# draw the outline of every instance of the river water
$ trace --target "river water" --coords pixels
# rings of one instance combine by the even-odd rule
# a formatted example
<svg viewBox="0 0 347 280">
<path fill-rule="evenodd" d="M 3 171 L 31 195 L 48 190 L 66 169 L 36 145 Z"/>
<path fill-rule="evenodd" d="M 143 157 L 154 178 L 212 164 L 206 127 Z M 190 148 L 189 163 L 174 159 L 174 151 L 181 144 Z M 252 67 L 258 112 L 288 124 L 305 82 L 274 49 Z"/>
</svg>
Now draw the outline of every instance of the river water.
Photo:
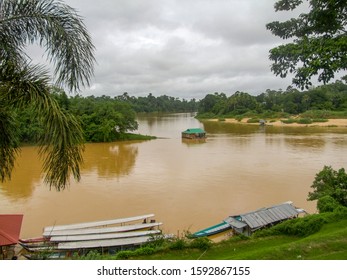
<svg viewBox="0 0 347 280">
<path fill-rule="evenodd" d="M 21 233 L 22 238 L 40 236 L 44 226 L 91 221 L 132 216 L 154 213 L 157 221 L 163 222 L 162 230 L 167 233 L 181 234 L 186 231 L 193 232 L 221 221 L 229 215 L 238 214 L 287 201 L 293 201 L 296 206 L 301 207 L 313 214 L 316 210 L 315 203 L 306 201 L 308 192 L 316 174 L 326 165 L 331 165 L 334 169 L 347 168 L 347 128 L 291 127 L 279 127 L 237 124 L 230 124 L 222 122 L 200 122 L 194 118 L 192 114 L 173 114 L 169 115 L 138 117 L 139 133 L 158 136 L 157 140 L 91 144 L 86 145 L 82 170 L 82 178 L 80 182 L 71 181 L 70 185 L 66 190 L 58 192 L 44 184 L 41 171 L 41 163 L 35 147 L 23 147 L 10 182 L 0 183 L 0 213 L 5 214 L 23 213 L 24 217 Z M 208 137 L 205 142 L 181 141 L 181 131 L 196 127 L 205 128 Z"/>
</svg>

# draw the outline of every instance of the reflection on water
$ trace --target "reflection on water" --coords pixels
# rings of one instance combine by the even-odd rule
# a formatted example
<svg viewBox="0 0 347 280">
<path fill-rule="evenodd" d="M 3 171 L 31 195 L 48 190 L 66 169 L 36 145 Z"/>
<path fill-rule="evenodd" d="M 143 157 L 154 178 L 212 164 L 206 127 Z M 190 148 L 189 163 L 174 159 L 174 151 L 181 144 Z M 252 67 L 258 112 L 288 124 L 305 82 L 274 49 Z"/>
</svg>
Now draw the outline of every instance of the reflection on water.
<svg viewBox="0 0 347 280">
<path fill-rule="evenodd" d="M 41 162 L 38 156 L 38 150 L 34 147 L 23 147 L 18 157 L 12 176 L 11 180 L 4 183 L 0 183 L 0 213 L 2 212 L 1 205 L 1 196 L 3 195 L 8 197 L 12 199 L 18 199 L 30 197 L 33 193 L 35 188 L 41 181 L 41 176 L 40 172 L 41 166 Z"/>
<path fill-rule="evenodd" d="M 319 137 L 300 137 L 302 136 L 297 137 L 293 136 L 295 137 L 287 138 L 285 140 L 286 144 L 292 146 L 292 148 L 297 149 L 322 149 L 326 143 L 326 140 Z"/>
<path fill-rule="evenodd" d="M 0 213 L 24 213 L 22 237 L 38 236 L 46 225 L 80 222 L 122 217 L 151 213 L 156 213 L 156 219 L 164 222 L 164 231 L 173 233 L 197 230 L 219 222 L 228 215 L 237 214 L 290 200 L 296 205 L 304 208 L 310 212 L 315 212 L 315 203 L 306 201 L 308 192 L 316 174 L 327 164 L 336 168 L 346 167 L 347 142 L 346 137 L 347 129 L 333 128 L 299 128 L 233 124 L 222 122 L 199 122 L 190 114 L 171 114 L 139 117 L 139 133 L 162 137 L 156 140 L 137 142 L 126 142 L 86 144 L 81 182 L 77 183 L 73 181 L 68 189 L 61 192 L 52 191 L 42 182 L 41 167 L 35 147 L 24 147 L 10 182 L 0 184 Z M 181 131 L 199 126 L 207 131 L 207 138 L 203 143 L 187 142 L 181 139 Z"/>
<path fill-rule="evenodd" d="M 188 146 L 193 146 L 201 144 L 206 143 L 206 139 L 192 139 L 182 138 L 181 140 L 183 144 L 186 144 Z"/>
<path fill-rule="evenodd" d="M 115 144 L 104 143 L 92 144 L 86 144 L 86 150 L 84 156 L 83 172 L 89 173 L 95 170 L 98 177 L 111 179 L 115 177 L 119 177 L 123 175 L 129 175 L 135 163 L 138 152 L 138 148 L 135 144 L 135 142 L 130 143 L 128 142 L 122 142 Z"/>
</svg>

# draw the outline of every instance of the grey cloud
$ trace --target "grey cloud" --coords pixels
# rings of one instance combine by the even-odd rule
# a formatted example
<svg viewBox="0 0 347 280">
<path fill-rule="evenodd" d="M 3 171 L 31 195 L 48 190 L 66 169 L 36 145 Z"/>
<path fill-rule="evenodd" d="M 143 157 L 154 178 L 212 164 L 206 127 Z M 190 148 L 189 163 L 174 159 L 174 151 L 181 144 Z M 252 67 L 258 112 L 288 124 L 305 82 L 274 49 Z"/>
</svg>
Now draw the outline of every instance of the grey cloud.
<svg viewBox="0 0 347 280">
<path fill-rule="evenodd" d="M 286 88 L 290 83 L 289 79 L 284 80 L 274 76 L 270 71 L 270 62 L 268 58 L 269 49 L 280 43 L 279 39 L 274 37 L 265 28 L 266 23 L 283 17 L 272 10 L 275 1 L 263 0 L 196 0 L 192 1 L 182 0 L 98 0 L 66 0 L 65 2 L 78 10 L 79 14 L 83 17 L 97 50 L 96 55 L 97 63 L 91 88 L 83 90 L 82 94 L 107 95 L 117 95 L 127 92 L 132 95 L 146 95 L 151 92 L 156 95 L 165 94 L 173 96 L 189 98 L 200 98 L 211 92 L 233 93 L 237 90 L 257 94 L 268 89 Z"/>
</svg>

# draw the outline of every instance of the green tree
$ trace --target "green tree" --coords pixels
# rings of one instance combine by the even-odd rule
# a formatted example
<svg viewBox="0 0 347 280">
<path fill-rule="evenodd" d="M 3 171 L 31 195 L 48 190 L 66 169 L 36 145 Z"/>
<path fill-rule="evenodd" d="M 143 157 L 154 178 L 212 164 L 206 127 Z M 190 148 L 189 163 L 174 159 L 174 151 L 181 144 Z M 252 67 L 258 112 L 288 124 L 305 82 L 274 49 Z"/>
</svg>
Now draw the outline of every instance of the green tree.
<svg viewBox="0 0 347 280">
<path fill-rule="evenodd" d="M 346 25 L 347 15 L 347 5 L 345 0 L 306 0 L 309 4 L 309 11 L 289 20 L 282 22 L 275 21 L 267 24 L 266 26 L 274 35 L 284 39 L 294 38 L 292 42 L 281 45 L 270 50 L 270 58 L 273 62 L 271 69 L 277 75 L 281 77 L 286 77 L 288 73 L 294 73 L 293 84 L 302 88 L 306 88 L 311 85 L 310 79 L 314 76 L 318 75 L 318 81 L 326 83 L 332 79 L 337 71 L 347 69 L 347 59 L 346 55 L 347 47 Z M 275 11 L 285 11 L 294 10 L 304 2 L 304 0 L 280 0 L 275 3 Z"/>
<path fill-rule="evenodd" d="M 40 139 L 40 155 L 44 157 L 43 169 L 45 173 L 45 182 L 59 190 L 65 188 L 71 175 L 80 180 L 80 165 L 82 161 L 83 141 L 83 134 L 79 124 L 74 117 L 60 108 L 57 102 L 50 93 L 50 80 L 47 69 L 40 65 L 33 65 L 25 51 L 25 45 L 36 42 L 45 49 L 49 61 L 53 63 L 55 82 L 56 86 L 67 86 L 70 91 L 79 90 L 81 86 L 88 85 L 93 72 L 94 56 L 94 47 L 82 20 L 75 10 L 59 1 L 29 0 L 0 0 L 0 128 L 1 132 L 0 141 L 0 181 L 10 179 L 15 159 L 19 151 L 19 131 L 15 111 L 28 107 L 33 107 L 32 111 L 36 120 L 41 122 L 44 132 Z"/>
<path fill-rule="evenodd" d="M 226 94 L 222 93 L 215 92 L 214 94 L 208 94 L 200 101 L 199 106 L 199 113 L 212 113 L 216 115 L 223 113 L 224 109 L 227 99 Z"/>
<path fill-rule="evenodd" d="M 69 111 L 81 120 L 82 126 L 86 141 L 91 142 L 109 142 L 121 139 L 126 132 L 133 131 L 138 128 L 138 124 L 136 121 L 136 115 L 130 104 L 122 98 L 111 98 L 108 96 L 95 97 L 91 96 L 84 98 L 79 96 L 75 96 L 69 100 Z"/>
<path fill-rule="evenodd" d="M 323 170 L 319 172 L 316 176 L 311 188 L 315 189 L 313 192 L 309 192 L 308 200 L 318 200 L 326 196 L 330 196 L 337 202 L 341 205 L 347 206 L 347 175 L 343 167 L 337 171 L 330 166 L 324 166 Z"/>
<path fill-rule="evenodd" d="M 229 113 L 231 112 L 235 114 L 243 114 L 247 112 L 248 111 L 254 110 L 257 106 L 257 102 L 255 97 L 247 93 L 238 91 L 228 98 L 226 112 L 224 113 Z"/>
</svg>

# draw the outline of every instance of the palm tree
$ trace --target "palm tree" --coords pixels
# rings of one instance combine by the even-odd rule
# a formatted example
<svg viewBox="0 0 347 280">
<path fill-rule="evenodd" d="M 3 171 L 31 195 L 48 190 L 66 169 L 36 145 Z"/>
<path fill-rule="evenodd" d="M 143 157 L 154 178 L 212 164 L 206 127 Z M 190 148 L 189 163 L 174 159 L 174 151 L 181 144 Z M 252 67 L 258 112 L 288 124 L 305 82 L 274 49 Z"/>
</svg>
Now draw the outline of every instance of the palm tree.
<svg viewBox="0 0 347 280">
<path fill-rule="evenodd" d="M 26 45 L 36 42 L 44 49 L 48 60 L 52 63 L 54 70 L 55 86 L 66 87 L 71 91 L 79 91 L 80 87 L 88 85 L 93 74 L 94 56 L 94 47 L 82 19 L 73 8 L 59 1 L 35 0 L 0 0 L 0 176 L 1 182 L 10 179 L 16 157 L 20 151 L 18 138 L 19 132 L 14 111 L 29 106 L 33 106 L 36 119 L 41 122 L 45 129 L 45 134 L 41 136 L 39 154 L 44 158 L 43 167 L 45 174 L 45 182 L 59 190 L 64 189 L 68 184 L 70 176 L 73 175 L 76 180 L 80 180 L 80 166 L 82 162 L 83 144 L 83 134 L 79 124 L 73 116 L 64 112 L 50 94 L 51 83 L 48 72 L 42 65 L 33 65 L 26 53 Z"/>
</svg>

